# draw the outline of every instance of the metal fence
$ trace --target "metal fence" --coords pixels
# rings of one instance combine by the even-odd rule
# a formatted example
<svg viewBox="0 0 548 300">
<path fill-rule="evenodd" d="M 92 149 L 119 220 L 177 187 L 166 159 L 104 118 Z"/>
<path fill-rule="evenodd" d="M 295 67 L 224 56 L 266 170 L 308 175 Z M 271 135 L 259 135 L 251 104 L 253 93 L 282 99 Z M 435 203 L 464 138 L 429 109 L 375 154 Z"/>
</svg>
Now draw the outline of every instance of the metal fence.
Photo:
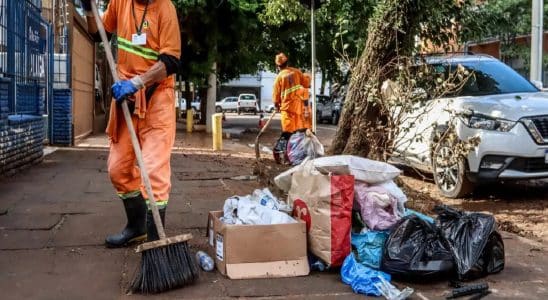
<svg viewBox="0 0 548 300">
<path fill-rule="evenodd" d="M 47 103 L 50 99 L 53 80 L 52 47 L 49 43 L 52 32 L 52 26 L 41 17 L 41 0 L 0 0 L 0 76 L 8 85 L 8 110 L 10 115 L 17 114 L 42 115 L 47 113 Z"/>
</svg>

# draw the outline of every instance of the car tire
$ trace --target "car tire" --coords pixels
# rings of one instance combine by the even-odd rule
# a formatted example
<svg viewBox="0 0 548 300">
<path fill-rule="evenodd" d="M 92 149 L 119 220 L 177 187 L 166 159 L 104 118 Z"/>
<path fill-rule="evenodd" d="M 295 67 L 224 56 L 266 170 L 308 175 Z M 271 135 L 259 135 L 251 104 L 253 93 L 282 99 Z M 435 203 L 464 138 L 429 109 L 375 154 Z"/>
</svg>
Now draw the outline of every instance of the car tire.
<svg viewBox="0 0 548 300">
<path fill-rule="evenodd" d="M 221 106 L 217 106 L 215 109 L 216 112 L 219 113 L 223 112 L 223 110 Z"/>
<path fill-rule="evenodd" d="M 332 117 L 331 121 L 332 125 L 337 125 L 339 120 L 339 114 L 338 112 L 334 112 L 332 116 Z"/>
<path fill-rule="evenodd" d="M 459 157 L 455 158 L 454 147 L 446 141 L 441 140 L 434 148 L 432 155 L 432 168 L 434 180 L 438 189 L 443 196 L 449 198 L 461 198 L 470 194 L 474 188 L 474 183 L 469 180 L 467 176 L 468 163 L 464 157 Z M 441 133 L 436 133 L 435 136 L 440 137 Z"/>
<path fill-rule="evenodd" d="M 254 115 L 257 115 L 258 111 L 257 113 L 257 109 L 254 109 Z"/>
<path fill-rule="evenodd" d="M 320 124 L 322 123 L 322 115 L 321 111 L 317 111 L 316 114 L 316 122 Z"/>
<path fill-rule="evenodd" d="M 276 109 L 272 108 L 269 110 L 269 113 L 273 113 L 275 110 Z"/>
</svg>

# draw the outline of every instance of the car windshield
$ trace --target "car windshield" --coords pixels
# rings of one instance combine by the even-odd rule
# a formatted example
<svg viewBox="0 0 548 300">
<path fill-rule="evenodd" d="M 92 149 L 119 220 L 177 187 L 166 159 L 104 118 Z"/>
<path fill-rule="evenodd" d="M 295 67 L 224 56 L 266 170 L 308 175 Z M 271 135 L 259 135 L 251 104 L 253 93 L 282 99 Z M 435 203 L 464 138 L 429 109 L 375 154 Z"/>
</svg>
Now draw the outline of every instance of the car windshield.
<svg viewBox="0 0 548 300">
<path fill-rule="evenodd" d="M 521 75 L 505 64 L 498 61 L 467 61 L 456 64 L 433 65 L 437 72 L 444 72 L 445 74 L 456 71 L 459 64 L 469 71 L 472 74 L 464 85 L 462 89 L 453 96 L 476 96 L 491 95 L 513 93 L 527 93 L 538 92 L 538 89 Z"/>
<path fill-rule="evenodd" d="M 239 97 L 243 100 L 253 100 L 256 98 L 252 95 L 243 95 Z"/>
</svg>

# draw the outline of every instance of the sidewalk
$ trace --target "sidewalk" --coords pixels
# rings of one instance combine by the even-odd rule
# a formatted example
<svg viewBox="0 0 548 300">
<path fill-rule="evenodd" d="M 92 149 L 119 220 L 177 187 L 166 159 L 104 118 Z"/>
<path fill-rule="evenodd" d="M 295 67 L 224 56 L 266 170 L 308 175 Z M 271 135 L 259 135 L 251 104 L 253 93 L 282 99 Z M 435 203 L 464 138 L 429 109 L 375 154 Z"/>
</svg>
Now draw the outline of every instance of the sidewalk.
<svg viewBox="0 0 548 300">
<path fill-rule="evenodd" d="M 107 175 L 106 164 L 108 153 L 105 136 L 85 140 L 86 147 L 58 149 L 47 156 L 41 164 L 14 177 L 0 181 L 0 288 L 3 299 L 111 299 L 144 298 L 143 296 L 125 294 L 125 289 L 132 278 L 140 260 L 133 248 L 121 249 L 105 249 L 103 243 L 105 235 L 121 229 L 125 221 L 121 204 L 115 197 Z M 225 151 L 218 153 L 211 151 L 211 138 L 202 133 L 185 134 L 179 130 L 172 160 L 172 194 L 166 222 L 168 235 L 190 232 L 195 236 L 190 245 L 193 250 L 206 249 L 207 243 L 205 236 L 208 211 L 221 209 L 225 199 L 234 194 L 248 194 L 260 186 L 256 182 L 232 180 L 233 176 L 250 175 L 254 159 L 253 148 L 225 139 Z M 285 299 L 365 299 L 360 295 L 353 294 L 349 286 L 343 284 L 338 273 L 311 273 L 308 277 L 261 280 L 230 280 L 215 272 L 202 273 L 199 281 L 192 286 L 162 294 L 151 298 L 166 299 L 223 299 L 243 297 Z M 494 293 L 486 299 L 548 299 L 547 277 L 548 259 L 546 246 L 503 232 L 506 249 L 506 268 L 502 273 L 485 278 Z M 440 299 L 448 289 L 446 280 L 435 284 L 407 284 L 428 299 Z M 414 299 L 421 299 L 415 294 Z"/>
</svg>

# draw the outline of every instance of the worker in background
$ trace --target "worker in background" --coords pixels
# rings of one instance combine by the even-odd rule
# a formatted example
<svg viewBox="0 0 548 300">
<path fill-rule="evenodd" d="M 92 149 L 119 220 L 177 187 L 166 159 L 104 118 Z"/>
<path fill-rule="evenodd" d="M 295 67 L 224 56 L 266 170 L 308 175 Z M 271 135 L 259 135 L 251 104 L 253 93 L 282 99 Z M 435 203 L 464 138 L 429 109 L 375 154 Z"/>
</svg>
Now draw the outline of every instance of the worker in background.
<svg viewBox="0 0 548 300">
<path fill-rule="evenodd" d="M 113 97 L 107 130 L 110 140 L 110 150 L 108 160 L 108 170 L 111 181 L 119 197 L 123 202 L 127 218 L 126 227 L 119 233 L 108 236 L 105 242 L 107 247 L 120 247 L 146 239 L 150 241 L 159 239 L 150 209 L 147 209 L 147 196 L 144 189 L 128 130 L 119 104 L 126 99 L 132 110 L 133 124 L 141 146 L 144 162 L 149 175 L 153 192 L 163 223 L 171 186 L 170 156 L 175 137 L 175 110 L 174 75 L 179 67 L 181 48 L 179 24 L 175 8 L 170 0 L 111 0 L 102 18 L 107 35 L 117 34 L 118 62 L 117 70 L 121 80 L 112 85 Z M 91 13 L 91 0 L 81 0 L 82 8 L 86 11 L 88 30 L 97 43 L 101 41 L 94 17 Z"/>
<path fill-rule="evenodd" d="M 311 125 L 309 105 L 309 94 L 308 89 L 310 86 L 310 76 L 305 76 L 300 70 L 288 66 L 288 58 L 284 53 L 280 53 L 275 58 L 275 62 L 279 72 L 275 80 L 273 90 L 273 102 L 277 110 L 281 112 L 282 137 L 288 139 L 295 131 L 303 129 L 310 129 Z M 309 106 L 307 111 L 305 105 Z M 308 118 L 305 114 L 309 114 Z"/>
</svg>

